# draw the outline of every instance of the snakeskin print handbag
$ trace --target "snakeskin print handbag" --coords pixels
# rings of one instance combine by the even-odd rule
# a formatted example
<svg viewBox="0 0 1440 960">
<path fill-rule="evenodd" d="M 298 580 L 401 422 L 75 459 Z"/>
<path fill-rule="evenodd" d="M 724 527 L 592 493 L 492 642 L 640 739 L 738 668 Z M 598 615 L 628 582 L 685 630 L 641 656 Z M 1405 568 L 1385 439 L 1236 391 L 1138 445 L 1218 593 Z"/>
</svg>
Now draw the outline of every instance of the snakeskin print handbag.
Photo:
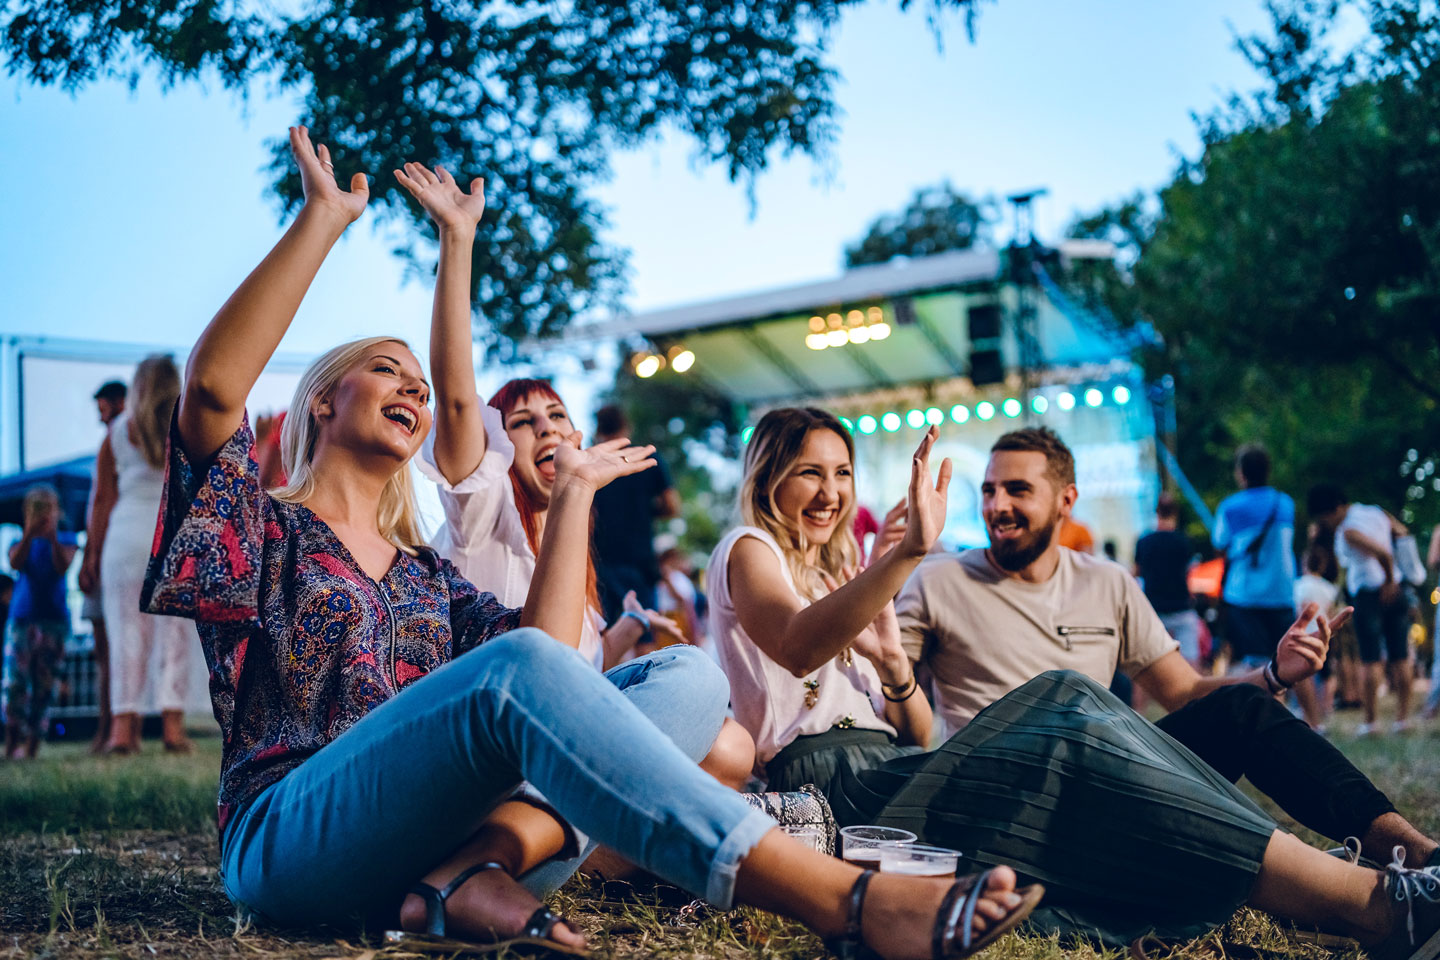
<svg viewBox="0 0 1440 960">
<path fill-rule="evenodd" d="M 812 784 L 805 784 L 799 791 L 784 792 L 742 793 L 742 798 L 753 807 L 769 816 L 785 828 L 812 828 L 819 832 L 819 851 L 834 856 L 836 848 L 837 825 L 830 807 L 823 793 Z"/>
</svg>

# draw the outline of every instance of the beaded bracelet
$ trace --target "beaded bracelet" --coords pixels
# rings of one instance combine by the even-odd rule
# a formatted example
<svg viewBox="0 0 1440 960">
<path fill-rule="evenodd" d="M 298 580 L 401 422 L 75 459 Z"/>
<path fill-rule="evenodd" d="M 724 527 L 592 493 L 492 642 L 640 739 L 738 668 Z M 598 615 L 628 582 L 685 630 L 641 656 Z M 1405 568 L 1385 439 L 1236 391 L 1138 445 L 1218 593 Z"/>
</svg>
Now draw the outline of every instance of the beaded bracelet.
<svg viewBox="0 0 1440 960">
<path fill-rule="evenodd" d="M 634 619 L 642 625 L 642 637 L 651 634 L 651 626 L 647 617 L 640 613 L 626 610 L 622 614 L 621 619 L 628 617 Z"/>
</svg>

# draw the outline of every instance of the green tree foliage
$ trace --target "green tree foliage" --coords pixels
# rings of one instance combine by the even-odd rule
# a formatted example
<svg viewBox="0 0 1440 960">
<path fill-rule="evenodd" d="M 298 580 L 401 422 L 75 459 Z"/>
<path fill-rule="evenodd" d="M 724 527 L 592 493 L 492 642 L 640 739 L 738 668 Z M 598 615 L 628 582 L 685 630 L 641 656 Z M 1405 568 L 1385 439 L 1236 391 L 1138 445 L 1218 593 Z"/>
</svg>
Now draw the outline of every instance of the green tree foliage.
<svg viewBox="0 0 1440 960">
<path fill-rule="evenodd" d="M 966 249 L 987 238 L 995 217 L 993 200 L 975 201 L 946 183 L 918 189 L 906 208 L 898 213 L 882 215 L 873 222 L 864 237 L 844 251 L 845 266 L 850 267 L 883 263 L 897 257 L 924 257 L 948 251 Z"/>
<path fill-rule="evenodd" d="M 1203 492 L 1216 497 L 1232 488 L 1231 458 L 1238 443 L 1260 439 L 1273 451 L 1277 484 L 1299 493 L 1318 480 L 1336 479 L 1358 500 L 1374 501 L 1428 523 L 1440 519 L 1440 490 L 1400 470 L 1414 448 L 1422 460 L 1436 453 L 1440 426 L 1440 158 L 1434 143 L 1440 124 L 1440 18 L 1426 3 L 1377 0 L 1364 6 L 1371 37 L 1337 54 L 1327 34 L 1338 4 L 1304 3 L 1271 7 L 1275 36 L 1245 38 L 1239 46 L 1266 80 L 1266 90 L 1252 98 L 1237 98 L 1202 124 L 1203 152 L 1181 163 L 1174 179 L 1152 202 L 1140 197 L 1075 223 L 1074 234 L 1115 239 L 1125 253 L 1118 267 L 1094 269 L 1076 282 L 1123 319 L 1148 319 L 1166 340 L 1164 350 L 1146 359 L 1152 374 L 1174 373 L 1179 413 L 1178 456 Z"/>
<path fill-rule="evenodd" d="M 776 152 L 822 153 L 835 132 L 834 69 L 826 62 L 827 38 L 842 11 L 860 0 L 689 2 L 674 0 L 572 0 L 566 3 L 488 3 L 465 0 L 314 0 L 261 5 L 237 0 L 0 0 L 0 54 L 10 74 L 74 91 L 100 77 L 157 72 L 168 84 L 210 78 L 244 94 L 256 81 L 302 97 L 301 119 L 330 147 L 342 176 L 359 169 L 375 177 L 377 213 L 428 228 L 425 218 L 388 175 L 406 160 L 443 164 L 461 175 L 486 175 L 491 214 L 475 248 L 474 291 L 482 339 L 504 356 L 522 339 L 555 333 L 580 313 L 614 305 L 625 288 L 625 255 L 602 240 L 606 217 L 589 191 L 608 174 L 606 154 L 670 127 L 690 136 L 704 160 L 724 164 L 733 180 L 752 180 Z M 301 200 L 282 137 L 273 141 L 272 185 L 287 211 Z M 977 0 L 928 0 L 932 19 L 955 10 L 972 19 Z M 401 252 L 429 267 L 429 254 L 407 244 Z"/>
</svg>

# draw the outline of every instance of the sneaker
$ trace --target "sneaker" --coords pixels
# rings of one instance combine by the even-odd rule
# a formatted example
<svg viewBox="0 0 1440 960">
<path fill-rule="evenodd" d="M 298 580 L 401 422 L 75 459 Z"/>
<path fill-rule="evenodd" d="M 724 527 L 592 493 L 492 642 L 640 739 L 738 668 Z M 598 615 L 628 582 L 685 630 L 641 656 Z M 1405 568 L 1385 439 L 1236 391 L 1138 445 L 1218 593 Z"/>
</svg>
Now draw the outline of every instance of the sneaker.
<svg viewBox="0 0 1440 960">
<path fill-rule="evenodd" d="M 1387 939 L 1367 952 L 1371 960 L 1436 960 L 1440 955 L 1440 867 L 1408 868 L 1403 866 L 1405 855 L 1404 848 L 1396 846 L 1393 861 L 1386 869 L 1385 887 L 1397 917 L 1396 929 Z M 1403 912 L 1404 922 L 1399 922 Z"/>
<path fill-rule="evenodd" d="M 1374 735 L 1376 731 L 1373 724 L 1365 722 L 1361 722 L 1355 729 L 1355 737 L 1368 737 Z"/>
<path fill-rule="evenodd" d="M 1355 837 L 1347 837 L 1342 846 L 1328 849 L 1327 854 L 1338 859 L 1346 860 L 1353 865 L 1377 871 L 1384 871 L 1384 865 L 1372 859 L 1362 855 L 1361 841 Z M 1440 857 L 1440 848 L 1437 848 L 1435 856 Z"/>
</svg>

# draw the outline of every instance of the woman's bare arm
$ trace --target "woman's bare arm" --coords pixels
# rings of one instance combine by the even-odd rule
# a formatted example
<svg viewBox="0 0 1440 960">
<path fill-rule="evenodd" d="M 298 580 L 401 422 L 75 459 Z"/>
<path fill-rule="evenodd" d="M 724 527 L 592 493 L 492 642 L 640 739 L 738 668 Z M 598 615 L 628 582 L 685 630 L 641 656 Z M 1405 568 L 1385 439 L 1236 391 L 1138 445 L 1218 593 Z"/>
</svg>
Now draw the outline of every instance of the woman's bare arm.
<svg viewBox="0 0 1440 960">
<path fill-rule="evenodd" d="M 754 538 L 743 538 L 733 546 L 728 567 L 730 597 L 742 627 L 767 655 L 798 677 L 807 675 L 840 652 L 871 625 L 902 588 L 911 573 L 928 552 L 943 529 L 951 463 L 943 460 L 935 485 L 930 484 L 929 453 L 939 432 L 933 426 L 921 442 L 913 460 L 905 532 L 899 543 L 853 579 L 808 606 L 784 583 L 778 559 L 770 548 Z"/>
<path fill-rule="evenodd" d="M 591 508 L 595 491 L 617 478 L 654 467 L 653 446 L 630 447 L 628 439 L 611 440 L 583 450 L 579 449 L 580 435 L 577 431 L 556 447 L 555 460 L 557 473 L 546 518 L 546 525 L 521 618 L 521 626 L 539 628 L 561 642 L 577 649 L 588 600 L 586 586 Z"/>
<path fill-rule="evenodd" d="M 470 289 L 474 235 L 484 209 L 484 179 L 474 178 L 468 195 L 442 166 L 432 170 L 419 163 L 406 163 L 404 171 L 394 170 L 395 179 L 411 193 L 435 222 L 439 233 L 440 249 L 430 335 L 430 360 L 435 396 L 434 450 L 436 466 L 447 481 L 454 485 L 472 474 L 485 456 L 488 441 L 480 413 L 481 402 L 476 390 L 472 356 Z"/>
<path fill-rule="evenodd" d="M 179 435 L 187 453 L 196 460 L 209 459 L 237 429 L 243 417 L 246 398 L 283 337 L 327 254 L 349 224 L 360 216 L 370 195 L 364 174 L 353 174 L 349 191 L 342 190 L 335 181 L 327 146 L 313 147 L 306 127 L 290 127 L 290 146 L 301 175 L 305 201 L 299 215 L 272 250 L 239 286 L 201 334 L 187 364 L 178 417 Z"/>
<path fill-rule="evenodd" d="M 87 538 L 79 577 L 81 589 L 91 593 L 100 583 L 99 566 L 111 513 L 118 498 L 118 474 L 110 436 L 107 435 L 98 452 L 96 462 L 95 483 L 89 521 L 87 527 Z"/>
</svg>

